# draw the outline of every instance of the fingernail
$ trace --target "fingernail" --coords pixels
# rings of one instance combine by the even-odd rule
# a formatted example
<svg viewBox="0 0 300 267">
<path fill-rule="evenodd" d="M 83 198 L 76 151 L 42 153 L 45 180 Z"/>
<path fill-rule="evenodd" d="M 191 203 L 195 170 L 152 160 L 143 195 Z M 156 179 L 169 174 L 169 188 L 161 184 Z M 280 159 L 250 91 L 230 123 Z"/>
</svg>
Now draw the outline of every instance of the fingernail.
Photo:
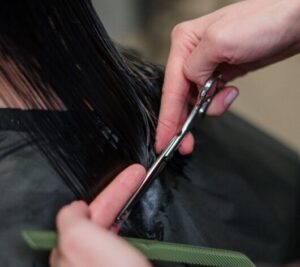
<svg viewBox="0 0 300 267">
<path fill-rule="evenodd" d="M 235 100 L 238 95 L 238 91 L 234 90 L 232 90 L 226 97 L 224 101 L 224 105 L 227 107 L 231 105 L 234 100 Z"/>
</svg>

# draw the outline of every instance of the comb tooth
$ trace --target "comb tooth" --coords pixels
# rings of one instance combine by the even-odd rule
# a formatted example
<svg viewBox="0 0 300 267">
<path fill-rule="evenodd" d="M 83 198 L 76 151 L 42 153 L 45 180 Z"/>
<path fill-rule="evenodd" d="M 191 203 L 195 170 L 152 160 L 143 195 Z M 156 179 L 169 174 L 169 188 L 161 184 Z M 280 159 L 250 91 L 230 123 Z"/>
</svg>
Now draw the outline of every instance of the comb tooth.
<svg viewBox="0 0 300 267">
<path fill-rule="evenodd" d="M 171 262 L 174 263 L 190 264 L 203 266 L 224 267 L 255 267 L 254 263 L 246 256 L 239 252 L 217 249 L 193 246 L 187 245 L 150 240 L 131 238 L 123 238 L 140 251 L 150 260 Z M 53 231 L 23 231 L 22 235 L 27 244 L 34 250 L 49 250 L 55 247 L 57 243 L 57 234 Z"/>
</svg>

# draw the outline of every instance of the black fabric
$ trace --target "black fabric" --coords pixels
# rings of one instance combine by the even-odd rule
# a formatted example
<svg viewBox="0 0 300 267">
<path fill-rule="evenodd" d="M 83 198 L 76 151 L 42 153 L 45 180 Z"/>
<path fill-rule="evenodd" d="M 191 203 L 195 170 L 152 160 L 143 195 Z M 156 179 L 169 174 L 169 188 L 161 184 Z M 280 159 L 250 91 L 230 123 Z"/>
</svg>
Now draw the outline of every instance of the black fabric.
<svg viewBox="0 0 300 267">
<path fill-rule="evenodd" d="M 134 210 L 129 222 L 122 230 L 122 235 L 152 238 L 174 242 L 242 251 L 256 262 L 268 262 L 279 263 L 299 258 L 299 213 L 300 165 L 298 155 L 268 136 L 230 113 L 221 118 L 215 119 L 208 118 L 195 129 L 196 143 L 195 152 L 190 156 L 183 158 L 177 155 L 158 180 L 154 183 L 138 206 Z M 1 190 L 0 205 L 1 228 L 0 235 L 0 266 L 47 266 L 47 255 L 31 251 L 22 240 L 20 234 L 22 229 L 53 229 L 55 216 L 57 209 L 76 198 L 33 143 L 26 142 L 26 134 L 16 127 L 15 121 L 22 121 L 22 116 L 28 116 L 28 112 L 12 112 L 0 110 L 0 125 L 0 186 Z M 155 263 L 156 266 L 171 266 L 165 263 Z M 35 116 L 41 116 L 42 112 L 35 112 Z"/>
<path fill-rule="evenodd" d="M 48 266 L 48 253 L 37 253 L 31 250 L 24 242 L 21 237 L 21 231 L 27 229 L 54 229 L 55 215 L 60 207 L 74 199 L 74 196 L 70 189 L 65 185 L 49 163 L 35 146 L 24 138 L 24 133 L 16 131 L 2 130 L 0 134 L 0 216 L 1 220 L 0 225 L 0 266 L 13 267 L 26 266 Z"/>
<path fill-rule="evenodd" d="M 135 211 L 130 229 L 134 229 L 134 223 L 138 220 L 143 227 L 139 227 L 131 234 L 152 238 L 160 238 L 167 241 L 235 250 L 243 252 L 256 262 L 284 262 L 300 256 L 299 245 L 299 237 L 296 233 L 299 229 L 300 214 L 299 209 L 300 168 L 298 155 L 230 113 L 218 119 L 208 119 L 195 130 L 196 144 L 194 153 L 182 162 L 182 158 L 177 155 L 172 164 L 162 175 L 161 180 L 160 193 L 156 198 L 148 196 Z M 158 198 L 160 198 L 159 208 L 155 205 Z M 149 211 L 156 214 L 149 219 Z"/>
</svg>

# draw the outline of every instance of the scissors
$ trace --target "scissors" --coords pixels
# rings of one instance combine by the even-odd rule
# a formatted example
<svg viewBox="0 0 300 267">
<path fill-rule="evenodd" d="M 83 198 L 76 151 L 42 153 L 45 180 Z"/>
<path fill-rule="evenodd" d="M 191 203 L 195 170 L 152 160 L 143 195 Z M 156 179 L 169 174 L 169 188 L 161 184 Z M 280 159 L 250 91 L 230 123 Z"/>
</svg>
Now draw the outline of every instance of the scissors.
<svg viewBox="0 0 300 267">
<path fill-rule="evenodd" d="M 151 166 L 148 170 L 146 176 L 143 181 L 139 187 L 127 202 L 117 216 L 114 224 L 120 227 L 127 219 L 134 205 L 137 203 L 148 188 L 151 183 L 165 167 L 168 161 L 172 158 L 174 153 L 177 149 L 183 139 L 191 128 L 195 119 L 198 115 L 202 118 L 204 117 L 209 106 L 213 98 L 219 90 L 220 86 L 219 85 L 220 77 L 220 73 L 214 73 L 205 83 L 199 92 L 195 105 L 187 118 L 179 132 L 174 136 L 166 147 L 156 160 Z"/>
</svg>

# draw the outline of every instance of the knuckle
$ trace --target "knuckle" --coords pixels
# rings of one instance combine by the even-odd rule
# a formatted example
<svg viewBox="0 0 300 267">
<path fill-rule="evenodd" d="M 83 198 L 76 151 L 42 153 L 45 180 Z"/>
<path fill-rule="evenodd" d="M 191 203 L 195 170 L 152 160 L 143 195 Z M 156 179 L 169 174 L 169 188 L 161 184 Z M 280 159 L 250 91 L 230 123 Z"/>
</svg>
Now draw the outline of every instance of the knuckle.
<svg viewBox="0 0 300 267">
<path fill-rule="evenodd" d="M 56 218 L 56 223 L 58 227 L 63 224 L 61 223 L 63 222 L 65 217 L 67 216 L 68 210 L 66 206 L 62 207 L 58 212 Z"/>
<path fill-rule="evenodd" d="M 177 38 L 182 36 L 183 35 L 187 32 L 188 25 L 187 22 L 183 22 L 178 24 L 172 29 L 171 36 L 171 40 L 177 39 Z"/>
<path fill-rule="evenodd" d="M 233 38 L 232 37 L 233 35 L 227 31 L 219 27 L 218 28 L 212 27 L 211 27 L 204 33 L 204 37 L 203 39 L 207 42 L 207 46 L 208 48 L 213 50 L 213 54 L 214 54 L 217 61 L 222 62 L 232 63 L 236 63 L 235 53 L 236 49 L 236 45 Z"/>
<path fill-rule="evenodd" d="M 164 118 L 160 120 L 161 125 L 165 128 L 165 130 L 164 128 L 166 134 L 171 136 L 171 135 L 175 133 L 178 127 L 177 124 L 177 120 L 174 118 Z"/>
<path fill-rule="evenodd" d="M 188 95 L 189 91 L 187 90 L 178 90 L 171 89 L 167 90 L 163 90 L 163 97 L 164 97 L 170 100 L 170 103 L 176 103 L 178 105 L 184 105 L 186 102 Z"/>
<path fill-rule="evenodd" d="M 209 77 L 210 72 L 206 70 L 199 71 L 196 69 L 192 68 L 189 64 L 185 64 L 183 67 L 184 74 L 187 79 L 193 82 L 198 85 L 203 85 L 207 79 L 208 75 Z"/>
<path fill-rule="evenodd" d="M 67 230 L 60 234 L 59 239 L 59 246 L 62 252 L 67 254 L 73 251 L 76 251 L 77 245 L 81 242 L 80 233 L 79 235 L 80 229 L 77 228 L 79 227 L 73 226 L 72 226 L 67 229 Z"/>
<path fill-rule="evenodd" d="M 184 64 L 183 69 L 184 74 L 187 79 L 191 81 L 195 81 L 193 82 L 199 83 L 199 73 L 192 68 L 191 68 L 189 64 Z"/>
</svg>

